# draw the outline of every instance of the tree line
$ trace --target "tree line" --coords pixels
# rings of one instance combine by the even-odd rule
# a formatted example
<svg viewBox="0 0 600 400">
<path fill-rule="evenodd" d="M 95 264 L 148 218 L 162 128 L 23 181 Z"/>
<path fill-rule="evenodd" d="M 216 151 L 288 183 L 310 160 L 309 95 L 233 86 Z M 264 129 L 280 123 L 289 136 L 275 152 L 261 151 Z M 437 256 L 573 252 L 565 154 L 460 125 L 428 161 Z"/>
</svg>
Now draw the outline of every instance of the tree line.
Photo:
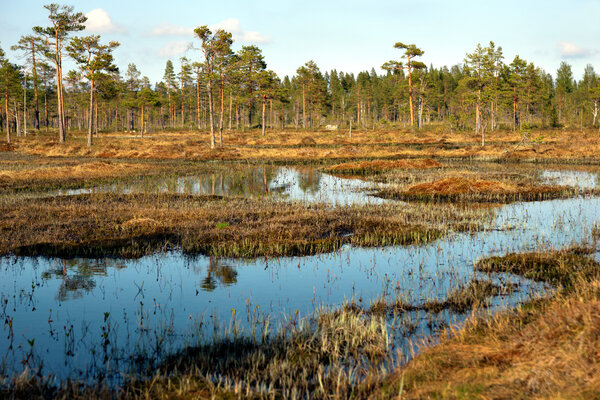
<svg viewBox="0 0 600 400">
<path fill-rule="evenodd" d="M 570 64 L 561 62 L 555 77 L 516 55 L 513 60 L 505 60 L 502 48 L 491 42 L 486 46 L 479 45 L 465 56 L 462 64 L 446 67 L 428 66 L 418 60 L 425 52 L 414 44 L 397 43 L 393 46 L 400 50 L 399 59 L 386 62 L 381 67 L 385 72 L 379 74 L 373 69 L 355 74 L 335 70 L 322 72 L 313 60 L 298 68 L 295 75 L 281 78 L 268 68 L 260 47 L 248 45 L 234 53 L 232 34 L 218 28 L 214 33 L 206 25 L 196 28 L 193 35 L 201 50 L 197 61 L 186 58 L 166 62 L 163 80 L 153 85 L 133 63 L 123 72 L 115 66 L 112 51 L 119 46 L 118 42 L 103 43 L 100 35 L 73 36 L 85 28 L 86 17 L 69 6 L 51 4 L 46 6 L 50 23 L 44 27 L 33 27 L 31 34 L 22 36 L 11 48 L 21 53 L 25 62 L 20 65 L 10 62 L 0 47 L 0 124 L 9 143 L 12 135 L 26 135 L 28 131 L 57 130 L 59 142 L 65 142 L 68 130 L 87 130 L 89 147 L 100 131 L 124 131 L 139 134 L 159 130 L 209 130 L 211 147 L 223 146 L 223 129 L 242 131 L 259 127 L 264 135 L 267 129 L 316 129 L 327 124 L 343 128 L 380 129 L 395 127 L 421 128 L 427 125 L 442 124 L 457 130 L 473 130 L 480 135 L 484 146 L 486 132 L 502 129 L 520 130 L 524 127 L 599 127 L 598 108 L 600 97 L 600 78 L 591 65 L 587 66 L 581 80 L 575 79 Z M 78 69 L 64 72 L 62 68 L 64 56 L 74 61 Z"/>
</svg>

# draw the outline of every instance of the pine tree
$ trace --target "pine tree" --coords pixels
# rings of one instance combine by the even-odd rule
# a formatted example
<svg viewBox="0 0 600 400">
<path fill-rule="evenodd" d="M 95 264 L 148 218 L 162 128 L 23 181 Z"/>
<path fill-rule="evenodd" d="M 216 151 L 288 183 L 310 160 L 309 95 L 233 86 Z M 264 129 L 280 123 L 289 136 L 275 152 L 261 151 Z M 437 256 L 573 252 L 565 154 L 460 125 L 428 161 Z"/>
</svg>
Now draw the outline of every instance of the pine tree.
<svg viewBox="0 0 600 400">
<path fill-rule="evenodd" d="M 556 95 L 558 107 L 558 122 L 562 124 L 564 121 L 564 113 L 565 109 L 570 111 L 570 96 L 574 90 L 574 79 L 570 64 L 563 61 L 557 71 L 556 86 Z"/>
<path fill-rule="evenodd" d="M 247 106 L 248 127 L 252 127 L 252 113 L 255 101 L 255 93 L 257 89 L 257 81 L 262 71 L 264 71 L 267 66 L 261 51 L 257 46 L 244 46 L 237 52 L 238 66 L 241 78 L 241 89 L 244 93 Z"/>
<path fill-rule="evenodd" d="M 525 97 L 526 81 L 527 62 L 517 55 L 508 67 L 508 81 L 511 87 L 512 94 L 513 116 L 512 124 L 513 126 L 513 131 L 516 131 L 518 126 L 520 126 L 521 118 L 520 119 L 521 110 L 520 112 L 521 101 Z"/>
<path fill-rule="evenodd" d="M 394 61 L 390 61 L 384 64 L 381 68 L 391 71 L 396 71 L 400 69 L 406 69 L 408 74 L 408 87 L 409 97 L 410 119 L 410 124 L 412 128 L 414 125 L 414 117 L 413 96 L 412 73 L 413 70 L 424 69 L 427 67 L 421 62 L 413 60 L 415 57 L 419 57 L 423 55 L 424 51 L 420 49 L 414 44 L 407 45 L 401 42 L 397 42 L 394 46 L 396 48 L 405 50 L 405 53 L 401 56 L 407 60 L 405 66 L 402 62 Z"/>
<path fill-rule="evenodd" d="M 49 11 L 49 17 L 51 25 L 45 28 L 38 26 L 34 27 L 34 32 L 45 37 L 45 41 L 47 45 L 44 53 L 47 58 L 54 62 L 56 70 L 56 83 L 58 114 L 59 140 L 62 144 L 66 138 L 65 116 L 62 78 L 63 74 L 62 67 L 62 51 L 70 33 L 85 29 L 84 22 L 88 19 L 80 12 L 75 13 L 73 6 L 60 6 L 54 3 L 44 6 Z"/>
<path fill-rule="evenodd" d="M 19 98 L 21 93 L 21 74 L 18 66 L 9 62 L 5 55 L 4 51 L 0 47 L 0 94 L 4 99 L 5 121 L 7 143 L 11 143 L 10 126 L 11 116 L 11 112 L 9 108 L 9 102 L 11 98 Z M 18 117 L 16 112 L 12 112 L 15 122 L 15 126 L 18 127 Z"/>
<path fill-rule="evenodd" d="M 182 130 L 185 126 L 185 111 L 186 95 L 192 79 L 192 66 L 187 58 L 183 57 L 180 60 L 181 65 L 179 74 L 178 76 L 180 84 L 181 115 L 181 124 Z"/>
<path fill-rule="evenodd" d="M 118 68 L 114 65 L 113 60 L 112 51 L 119 46 L 118 42 L 112 41 L 107 44 L 100 44 L 100 35 L 90 35 L 92 36 L 78 37 L 73 38 L 67 48 L 68 53 L 80 67 L 85 77 L 90 82 L 88 137 L 88 146 L 92 147 L 93 121 L 94 121 L 93 114 L 95 84 L 97 80 L 101 78 L 102 74 L 106 72 L 117 72 Z"/>
<path fill-rule="evenodd" d="M 163 78 L 167 89 L 168 99 L 168 104 L 169 116 L 170 124 L 173 129 L 175 121 L 174 112 L 175 114 L 174 106 L 172 100 L 172 94 L 175 89 L 176 91 L 176 75 L 174 71 L 174 67 L 171 60 L 167 60 L 166 64 Z"/>
<path fill-rule="evenodd" d="M 210 142 L 211 148 L 215 149 L 214 103 L 213 105 L 213 82 L 215 79 L 216 68 L 222 64 L 223 57 L 230 54 L 229 50 L 232 43 L 231 34 L 219 29 L 213 34 L 207 26 L 202 26 L 195 29 L 195 34 L 201 41 L 205 60 L 203 65 L 207 88 L 208 96 L 211 137 Z M 221 137 L 221 146 L 222 144 L 222 135 Z"/>
<path fill-rule="evenodd" d="M 38 56 L 43 56 L 44 54 L 45 44 L 40 36 L 36 35 L 25 35 L 27 36 L 22 36 L 17 44 L 11 47 L 12 51 L 17 50 L 23 51 L 26 55 L 27 59 L 30 64 L 32 69 L 34 93 L 34 100 L 35 110 L 34 112 L 35 126 L 36 131 L 40 129 L 39 103 L 38 94 L 38 86 L 39 82 L 38 73 Z"/>
<path fill-rule="evenodd" d="M 277 89 L 280 84 L 279 80 L 274 72 L 270 70 L 265 70 L 260 73 L 257 80 L 258 88 L 258 92 L 260 93 L 262 108 L 262 115 L 261 122 L 262 132 L 262 136 L 265 136 L 266 128 L 266 120 L 265 116 L 266 112 L 266 103 L 267 99 L 273 99 L 277 97 L 278 93 Z"/>
</svg>

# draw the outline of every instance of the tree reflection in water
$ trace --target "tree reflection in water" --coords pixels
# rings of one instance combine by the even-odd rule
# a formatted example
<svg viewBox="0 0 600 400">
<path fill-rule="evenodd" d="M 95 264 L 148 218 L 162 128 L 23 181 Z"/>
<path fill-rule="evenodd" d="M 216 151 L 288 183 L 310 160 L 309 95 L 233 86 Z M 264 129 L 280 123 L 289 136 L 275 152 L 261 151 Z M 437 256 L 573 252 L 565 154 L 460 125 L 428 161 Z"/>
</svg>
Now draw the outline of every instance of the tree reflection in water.
<svg viewBox="0 0 600 400">
<path fill-rule="evenodd" d="M 319 171 L 312 168 L 298 168 L 298 185 L 303 193 L 311 193 L 313 194 L 318 192 L 320 187 L 321 175 Z"/>
<path fill-rule="evenodd" d="M 223 286 L 230 286 L 237 283 L 237 272 L 234 267 L 221 264 L 219 259 L 211 257 L 207 269 L 207 276 L 202 280 L 201 288 L 205 291 L 213 291 L 219 284 Z"/>
<path fill-rule="evenodd" d="M 95 276 L 107 276 L 107 268 L 114 268 L 121 269 L 126 266 L 109 259 L 102 260 L 82 259 L 70 259 L 68 260 L 57 260 L 57 268 L 52 268 L 42 273 L 42 278 L 47 280 L 56 279 L 60 279 L 61 281 L 56 298 L 60 301 L 82 298 L 85 293 L 88 293 L 96 287 Z"/>
</svg>

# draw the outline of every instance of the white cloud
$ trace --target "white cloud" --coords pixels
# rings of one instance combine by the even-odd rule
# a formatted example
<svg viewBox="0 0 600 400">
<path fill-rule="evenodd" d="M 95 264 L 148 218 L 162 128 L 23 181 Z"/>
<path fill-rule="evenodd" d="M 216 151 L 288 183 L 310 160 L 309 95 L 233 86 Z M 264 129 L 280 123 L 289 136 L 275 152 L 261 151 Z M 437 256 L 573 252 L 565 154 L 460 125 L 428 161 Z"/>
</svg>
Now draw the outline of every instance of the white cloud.
<svg viewBox="0 0 600 400">
<path fill-rule="evenodd" d="M 234 41 L 246 43 L 265 43 L 269 41 L 269 39 L 261 33 L 252 31 L 246 31 L 242 29 L 240 21 L 235 18 L 230 18 L 208 27 L 213 31 L 218 29 L 222 29 L 228 32 L 232 33 L 232 37 Z M 194 36 L 194 28 L 170 24 L 168 23 L 163 23 L 162 25 L 153 29 L 152 34 L 156 36 Z"/>
<path fill-rule="evenodd" d="M 127 30 L 125 28 L 116 24 L 112 22 L 110 15 L 104 10 L 100 8 L 97 8 L 85 14 L 87 21 L 85 22 L 86 30 L 93 32 L 102 33 L 123 33 Z"/>
<path fill-rule="evenodd" d="M 241 24 L 239 20 L 235 18 L 230 18 L 210 26 L 211 30 L 223 29 L 228 32 L 232 33 L 232 37 L 234 41 L 249 43 L 265 43 L 269 41 L 267 37 L 258 32 L 250 31 L 245 31 L 241 28 Z"/>
<path fill-rule="evenodd" d="M 560 55 L 565 58 L 584 58 L 589 56 L 595 53 L 595 51 L 589 49 L 583 48 L 571 42 L 558 41 L 557 45 L 559 50 Z"/>
<path fill-rule="evenodd" d="M 194 34 L 194 28 L 189 28 L 181 26 L 169 24 L 164 22 L 160 27 L 157 27 L 152 30 L 152 35 L 159 36 L 189 36 Z"/>
<path fill-rule="evenodd" d="M 159 56 L 166 58 L 173 57 L 184 53 L 189 50 L 192 46 L 192 42 L 188 41 L 172 41 L 168 43 L 163 47 L 159 51 Z"/>
</svg>

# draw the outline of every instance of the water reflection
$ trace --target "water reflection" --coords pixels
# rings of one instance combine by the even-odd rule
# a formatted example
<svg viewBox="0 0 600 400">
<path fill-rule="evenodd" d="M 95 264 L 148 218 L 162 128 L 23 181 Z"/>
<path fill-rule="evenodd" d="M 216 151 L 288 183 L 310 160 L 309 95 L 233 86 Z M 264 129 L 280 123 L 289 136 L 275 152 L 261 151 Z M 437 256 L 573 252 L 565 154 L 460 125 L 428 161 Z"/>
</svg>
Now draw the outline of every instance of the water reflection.
<svg viewBox="0 0 600 400">
<path fill-rule="evenodd" d="M 218 258 L 211 257 L 207 269 L 207 275 L 202 282 L 201 286 L 204 291 L 210 292 L 216 289 L 220 285 L 225 286 L 229 286 L 237 283 L 237 276 L 238 274 L 234 267 L 223 264 Z"/>
<path fill-rule="evenodd" d="M 66 260 L 55 260 L 55 265 L 41 273 L 41 278 L 45 280 L 57 280 L 61 281 L 56 299 L 62 302 L 68 300 L 81 298 L 96 287 L 96 283 L 94 277 L 107 277 L 107 268 L 112 268 L 121 269 L 126 267 L 125 263 L 107 259 L 103 260 L 81 259 L 70 259 Z"/>
<path fill-rule="evenodd" d="M 376 198 L 368 195 L 380 184 L 372 184 L 359 180 L 338 178 L 321 172 L 313 168 L 303 168 L 260 166 L 261 167 L 233 168 L 228 171 L 212 172 L 191 176 L 167 177 L 154 177 L 140 178 L 137 182 L 118 183 L 90 188 L 59 190 L 49 194 L 53 196 L 65 196 L 92 193 L 173 193 L 199 195 L 237 196 L 252 197 L 271 196 L 276 199 L 314 203 L 317 202 L 336 205 L 376 203 L 384 203 L 386 200 Z"/>
<path fill-rule="evenodd" d="M 132 356 L 138 353 L 151 355 L 155 360 L 199 340 L 210 340 L 215 331 L 231 326 L 233 310 L 238 317 L 237 324 L 248 333 L 256 309 L 272 318 L 272 327 L 297 311 L 300 316 L 310 315 L 319 307 L 335 307 L 350 299 L 361 300 L 363 305 L 383 295 L 398 296 L 412 303 L 444 298 L 449 291 L 462 285 L 474 278 L 473 263 L 481 257 L 509 252 L 561 248 L 580 243 L 589 238 L 591 229 L 600 224 L 600 198 L 580 197 L 572 199 L 509 204 L 498 209 L 496 220 L 484 231 L 472 234 L 458 233 L 428 244 L 379 248 L 356 248 L 346 245 L 338 252 L 314 256 L 251 260 L 219 259 L 201 256 L 190 258 L 174 253 L 154 255 L 137 260 L 63 260 L 40 258 L 0 258 L 0 374 L 19 374 L 23 368 L 22 360 L 29 356 L 29 340 L 35 340 L 35 354 L 45 373 L 53 372 L 60 378 L 88 376 L 89 370 L 118 375 L 131 367 Z M 270 173 L 258 169 L 253 182 L 240 183 L 245 189 L 277 191 L 282 198 L 293 198 L 303 201 L 318 201 L 326 195 L 331 202 L 371 201 L 355 180 L 345 180 L 316 172 L 312 175 L 289 168 L 276 168 Z M 414 329 L 395 338 L 396 347 L 409 355 L 412 342 L 442 326 L 459 321 L 466 316 L 445 311 L 437 315 L 418 312 L 405 318 L 414 318 Z M 507 275 L 497 275 L 492 277 L 521 285 L 510 297 L 493 300 L 496 307 L 511 306 L 544 290 L 544 286 Z M 191 190 L 234 190 L 237 181 L 213 174 L 200 181 L 193 180 L 173 187 Z M 102 349 L 104 358 L 96 359 L 88 349 Z M 111 341 L 105 344 L 104 333 Z"/>
<path fill-rule="evenodd" d="M 540 177 L 548 184 L 566 186 L 572 186 L 584 189 L 594 189 L 600 187 L 600 173 L 592 173 L 585 171 L 563 170 L 543 170 Z"/>
</svg>

